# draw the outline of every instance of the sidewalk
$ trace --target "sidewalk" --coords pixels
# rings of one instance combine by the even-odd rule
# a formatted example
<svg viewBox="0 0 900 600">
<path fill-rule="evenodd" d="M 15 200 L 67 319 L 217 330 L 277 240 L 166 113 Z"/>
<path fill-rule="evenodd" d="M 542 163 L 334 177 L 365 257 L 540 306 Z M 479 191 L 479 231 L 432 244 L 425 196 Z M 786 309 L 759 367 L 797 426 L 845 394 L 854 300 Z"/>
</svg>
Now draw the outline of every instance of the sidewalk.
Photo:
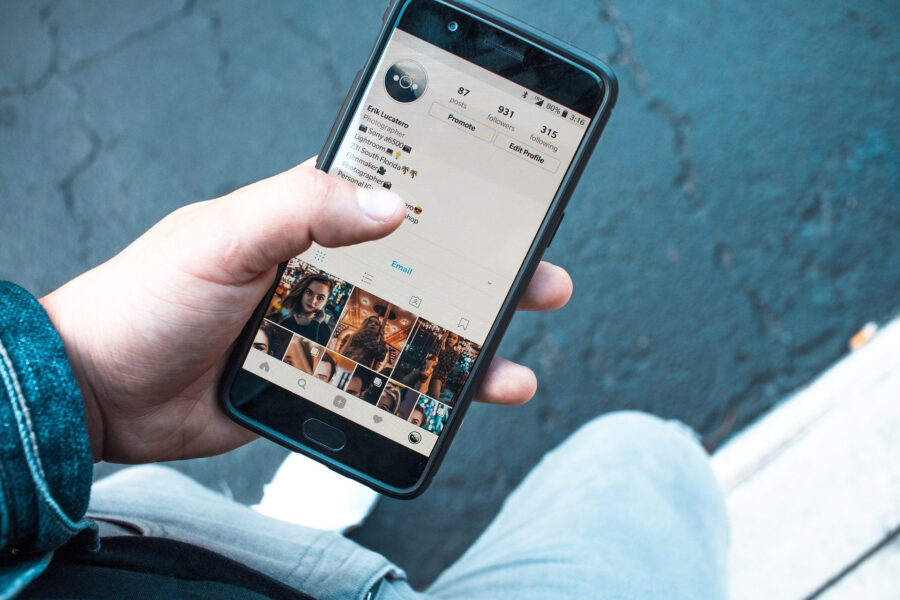
<svg viewBox="0 0 900 600">
<path fill-rule="evenodd" d="M 900 362 L 900 319 L 895 320 L 878 333 L 870 343 L 846 357 L 812 383 L 728 443 L 713 456 L 713 466 L 727 498 L 732 530 L 730 573 L 732 599 L 894 599 L 900 597 Z"/>
</svg>

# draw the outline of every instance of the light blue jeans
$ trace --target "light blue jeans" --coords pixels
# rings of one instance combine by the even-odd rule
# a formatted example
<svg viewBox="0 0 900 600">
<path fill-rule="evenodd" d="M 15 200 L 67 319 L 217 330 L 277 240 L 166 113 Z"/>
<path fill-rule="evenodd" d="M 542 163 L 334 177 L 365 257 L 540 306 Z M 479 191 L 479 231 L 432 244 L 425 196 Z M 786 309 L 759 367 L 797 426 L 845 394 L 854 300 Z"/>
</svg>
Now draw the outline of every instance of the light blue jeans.
<svg viewBox="0 0 900 600">
<path fill-rule="evenodd" d="M 417 592 L 406 583 L 403 571 L 383 557 L 339 535 L 291 525 L 261 515 L 203 487 L 172 469 L 155 466 L 134 467 L 94 484 L 89 516 L 129 524 L 147 535 L 170 537 L 218 552 L 322 600 L 363 600 L 378 583 L 376 600 L 448 599 L 469 600 L 545 600 L 595 598 L 636 599 L 714 599 L 726 597 L 727 522 L 723 499 L 712 474 L 706 455 L 686 426 L 638 413 L 613 413 L 586 424 L 540 462 L 508 498 L 498 516 L 476 542 L 425 591 Z"/>
</svg>

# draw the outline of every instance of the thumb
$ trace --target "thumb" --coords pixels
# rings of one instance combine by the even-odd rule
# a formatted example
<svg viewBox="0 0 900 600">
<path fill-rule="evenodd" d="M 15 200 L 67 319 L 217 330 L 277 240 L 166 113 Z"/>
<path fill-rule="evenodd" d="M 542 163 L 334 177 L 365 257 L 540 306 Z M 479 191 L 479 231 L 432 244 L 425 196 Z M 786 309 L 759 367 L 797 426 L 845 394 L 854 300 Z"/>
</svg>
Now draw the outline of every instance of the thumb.
<svg viewBox="0 0 900 600">
<path fill-rule="evenodd" d="M 307 249 L 313 241 L 328 247 L 350 245 L 383 237 L 394 231 L 401 223 L 405 214 L 405 204 L 397 194 L 383 189 L 360 188 L 304 164 L 277 175 L 247 186 L 221 198 L 205 203 L 203 209 L 216 233 L 217 241 L 208 246 L 217 256 L 198 256 L 196 265 L 205 264 L 236 283 L 246 282 Z"/>
</svg>

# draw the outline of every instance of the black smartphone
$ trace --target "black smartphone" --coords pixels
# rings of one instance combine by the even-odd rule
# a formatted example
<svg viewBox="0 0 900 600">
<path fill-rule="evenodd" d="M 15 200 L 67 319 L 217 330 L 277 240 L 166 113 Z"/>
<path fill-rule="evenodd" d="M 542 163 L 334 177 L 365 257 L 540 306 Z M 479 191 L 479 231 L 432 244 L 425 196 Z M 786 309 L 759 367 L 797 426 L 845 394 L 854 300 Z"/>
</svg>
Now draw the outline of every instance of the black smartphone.
<svg viewBox="0 0 900 600">
<path fill-rule="evenodd" d="M 403 498 L 421 494 L 437 470 L 527 285 L 563 217 L 563 210 L 616 100 L 616 80 L 609 68 L 594 58 L 481 5 L 453 0 L 401 0 L 388 7 L 380 36 L 344 104 L 318 160 L 317 167 L 361 187 L 394 189 L 405 199 L 408 211 L 403 225 L 387 238 L 346 248 L 313 247 L 281 266 L 277 279 L 237 344 L 221 386 L 221 403 L 229 415 L 244 426 L 391 496 Z"/>
</svg>

